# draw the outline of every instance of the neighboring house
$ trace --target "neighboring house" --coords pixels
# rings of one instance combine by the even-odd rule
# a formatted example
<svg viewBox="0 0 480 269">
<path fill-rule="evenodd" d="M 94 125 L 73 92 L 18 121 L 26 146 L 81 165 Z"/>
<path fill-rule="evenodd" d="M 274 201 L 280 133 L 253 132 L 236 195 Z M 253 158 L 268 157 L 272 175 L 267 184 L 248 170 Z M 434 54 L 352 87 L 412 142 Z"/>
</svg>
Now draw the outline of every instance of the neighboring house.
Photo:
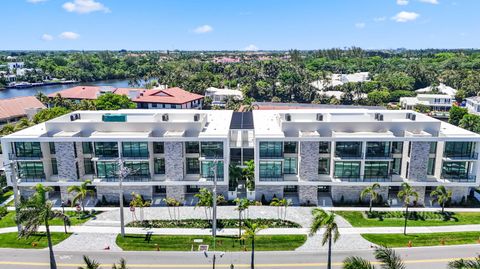
<svg viewBox="0 0 480 269">
<path fill-rule="evenodd" d="M 7 65 L 9 70 L 12 71 L 13 69 L 17 69 L 24 68 L 25 65 L 24 62 L 8 62 Z"/>
<path fill-rule="evenodd" d="M 77 111 L 3 137 L 1 141 L 5 161 L 15 161 L 18 175 L 7 174 L 9 184 L 18 176 L 20 194 L 25 197 L 32 193 L 31 188 L 40 182 L 52 187 L 52 196 L 66 200 L 70 199 L 66 191 L 68 186 L 80 184 L 90 178 L 98 200 L 118 201 L 117 161 L 121 160 L 133 172 L 125 177 L 123 187 L 127 200 L 132 192 L 139 193 L 146 199 L 160 200 L 165 197 L 174 198 L 187 205 L 201 188 L 213 189 L 216 174 L 218 193 L 232 200 L 238 192 L 244 193 L 243 184 L 236 190 L 229 191 L 229 163 L 241 164 L 247 160 L 255 160 L 255 189 L 246 193 L 249 199 L 270 200 L 274 197 L 291 199 L 294 203 L 315 205 L 326 199 L 353 203 L 357 203 L 363 189 L 377 181 L 380 185 L 378 191 L 384 201 L 398 205 L 397 195 L 403 183 L 409 183 L 419 195 L 417 204 L 422 206 L 432 190 L 441 185 L 452 191 L 452 202 L 459 203 L 468 195 L 470 189 L 480 185 L 479 166 L 480 135 L 413 111 L 356 109 L 256 110 L 250 113 L 235 113 L 224 110 L 163 110 Z"/>
<path fill-rule="evenodd" d="M 22 118 L 26 117 L 30 119 L 40 110 L 46 108 L 38 99 L 33 96 L 27 96 L 25 97 L 19 97 L 8 99 L 0 99 L 0 126 L 8 123 L 12 123 L 17 121 Z"/>
<path fill-rule="evenodd" d="M 59 94 L 64 98 L 78 102 L 82 100 L 94 100 L 103 94 L 108 93 L 127 95 L 132 101 L 136 103 L 138 108 L 150 109 L 163 108 L 182 109 L 201 108 L 203 104 L 203 96 L 183 90 L 183 89 L 176 87 L 164 89 L 152 89 L 120 88 L 116 88 L 108 86 L 78 86 L 47 95 L 49 98 L 53 98 Z"/>
<path fill-rule="evenodd" d="M 228 98 L 232 98 L 236 100 L 243 100 L 243 94 L 240 90 L 226 89 L 228 88 L 221 89 L 214 87 L 210 87 L 205 90 L 205 95 L 206 97 L 210 97 L 212 100 L 212 105 L 217 105 L 222 107 L 225 106 L 226 102 Z"/>
<path fill-rule="evenodd" d="M 472 97 L 466 98 L 466 107 L 470 113 L 477 114 L 475 115 L 480 115 L 480 96 L 476 96 Z"/>
<path fill-rule="evenodd" d="M 435 91 L 441 94 L 443 94 L 451 96 L 453 98 L 455 97 L 457 90 L 451 87 L 444 85 L 446 84 L 440 83 L 434 90 L 434 87 L 432 86 L 427 87 L 419 89 L 414 92 L 419 93 L 433 93 L 435 89 Z"/>
<path fill-rule="evenodd" d="M 329 79 L 325 80 L 319 80 L 311 82 L 310 85 L 319 90 L 319 91 L 323 91 L 324 88 L 334 87 L 337 86 L 342 85 L 346 83 L 357 83 L 362 82 L 369 81 L 369 72 L 358 72 L 360 73 L 346 74 L 332 74 Z"/>
<path fill-rule="evenodd" d="M 411 110 L 415 109 L 415 105 L 424 105 L 429 107 L 432 112 L 445 112 L 449 111 L 455 101 L 453 97 L 449 95 L 441 94 L 419 94 L 415 97 L 400 97 L 400 104 L 402 109 Z"/>
</svg>

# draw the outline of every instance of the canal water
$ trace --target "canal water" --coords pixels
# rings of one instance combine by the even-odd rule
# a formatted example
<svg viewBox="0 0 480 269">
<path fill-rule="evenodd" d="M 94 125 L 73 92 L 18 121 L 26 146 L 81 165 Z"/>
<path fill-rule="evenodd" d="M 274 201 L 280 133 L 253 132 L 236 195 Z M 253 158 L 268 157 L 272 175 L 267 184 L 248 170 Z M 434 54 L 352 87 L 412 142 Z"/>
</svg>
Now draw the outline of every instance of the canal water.
<svg viewBox="0 0 480 269">
<path fill-rule="evenodd" d="M 10 98 L 22 96 L 35 96 L 38 92 L 42 92 L 47 95 L 58 91 L 80 85 L 103 86 L 110 86 L 123 88 L 130 87 L 128 84 L 129 80 L 103 80 L 105 81 L 87 82 L 77 83 L 73 84 L 61 85 L 55 85 L 32 87 L 33 88 L 14 89 L 12 88 L 8 89 L 0 90 L 0 99 Z"/>
</svg>

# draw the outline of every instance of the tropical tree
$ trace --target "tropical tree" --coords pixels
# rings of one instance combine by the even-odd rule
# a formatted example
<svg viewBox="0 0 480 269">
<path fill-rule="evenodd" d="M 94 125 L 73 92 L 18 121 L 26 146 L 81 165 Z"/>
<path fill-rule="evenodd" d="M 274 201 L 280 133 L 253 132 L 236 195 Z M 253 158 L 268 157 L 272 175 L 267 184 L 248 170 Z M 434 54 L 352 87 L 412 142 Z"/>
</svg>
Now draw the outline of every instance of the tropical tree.
<svg viewBox="0 0 480 269">
<path fill-rule="evenodd" d="M 400 256 L 392 249 L 385 247 L 381 246 L 375 248 L 374 255 L 377 260 L 381 263 L 381 269 L 407 269 L 403 262 Z M 352 256 L 353 257 L 348 257 L 344 260 L 343 265 L 343 269 L 374 269 L 376 268 L 371 262 L 360 257 Z"/>
<path fill-rule="evenodd" d="M 83 258 L 85 265 L 86 266 L 81 266 L 77 268 L 79 269 L 96 269 L 100 268 L 100 264 L 95 260 L 91 259 L 87 256 L 84 255 Z"/>
<path fill-rule="evenodd" d="M 242 168 L 236 165 L 230 164 L 229 167 L 229 188 L 232 192 L 233 191 L 237 188 L 239 180 L 241 180 L 243 176 Z"/>
<path fill-rule="evenodd" d="M 122 258 L 121 258 L 119 263 L 118 266 L 115 264 L 112 265 L 112 269 L 128 269 L 127 265 L 126 264 L 126 260 Z"/>
<path fill-rule="evenodd" d="M 448 269 L 479 269 L 480 267 L 480 256 L 478 257 L 477 257 L 473 260 L 461 259 L 449 262 L 448 267 Z"/>
<path fill-rule="evenodd" d="M 322 247 L 328 242 L 328 255 L 327 268 L 331 269 L 332 247 L 332 241 L 335 242 L 339 239 L 340 235 L 337 223 L 335 221 L 335 214 L 332 212 L 329 213 L 320 208 L 316 208 L 312 210 L 313 220 L 310 230 L 309 236 L 312 236 L 318 232 L 322 228 L 326 228 L 322 238 Z"/>
<path fill-rule="evenodd" d="M 67 190 L 68 193 L 74 193 L 74 196 L 72 202 L 72 206 L 78 202 L 80 202 L 82 209 L 83 212 L 85 212 L 85 200 L 87 197 L 89 195 L 93 197 L 95 193 L 94 190 L 88 189 L 88 185 L 89 185 L 93 184 L 91 180 L 86 180 L 79 185 L 73 185 L 68 187 Z"/>
<path fill-rule="evenodd" d="M 402 186 L 402 190 L 398 192 L 397 197 L 398 195 L 398 198 L 403 200 L 403 203 L 405 207 L 405 214 L 404 231 L 404 235 L 406 235 L 407 224 L 409 215 L 408 217 L 409 212 L 408 211 L 409 207 L 412 202 L 417 202 L 419 196 L 417 192 L 407 183 L 403 183 Z"/>
<path fill-rule="evenodd" d="M 283 207 L 283 219 L 286 220 L 287 212 L 287 208 L 291 205 L 291 201 L 286 199 L 287 198 L 284 198 L 280 200 L 281 207 L 282 205 Z"/>
<path fill-rule="evenodd" d="M 181 202 L 177 200 L 174 198 L 165 198 L 164 201 L 166 204 L 168 209 L 169 215 L 171 219 L 178 220 L 180 217 L 180 208 Z M 172 207 L 173 208 L 172 213 L 170 209 L 170 208 Z M 173 214 L 173 219 L 172 217 Z"/>
<path fill-rule="evenodd" d="M 143 221 L 144 217 L 144 207 L 148 207 L 152 204 L 148 201 L 145 201 L 142 196 L 142 195 L 134 193 L 136 192 L 131 192 L 133 193 L 131 194 L 133 198 L 131 202 L 130 201 L 130 206 L 135 207 L 139 207 L 140 209 L 140 221 L 144 222 Z"/>
<path fill-rule="evenodd" d="M 444 209 L 447 202 L 451 199 L 452 195 L 452 191 L 451 190 L 447 191 L 445 187 L 446 186 L 437 186 L 435 190 L 430 193 L 430 196 L 435 199 L 433 200 L 438 203 L 442 208 L 441 212 L 444 213 Z"/>
<path fill-rule="evenodd" d="M 275 197 L 271 200 L 270 205 L 271 206 L 276 207 L 277 209 L 277 218 L 280 219 L 281 211 L 280 211 L 282 206 L 281 201 L 279 198 Z"/>
<path fill-rule="evenodd" d="M 244 233 L 243 234 L 242 239 L 244 240 L 248 239 L 251 240 L 251 249 L 252 247 L 251 254 L 251 269 L 254 269 L 254 265 L 255 241 L 257 235 L 259 231 L 260 231 L 267 228 L 266 226 L 258 224 L 259 223 L 253 223 L 249 221 L 245 221 Z"/>
<path fill-rule="evenodd" d="M 96 99 L 95 104 L 97 110 L 110 110 L 129 109 L 136 108 L 136 107 L 135 103 L 130 100 L 128 96 L 110 93 L 107 93 L 100 96 L 100 97 Z"/>
<path fill-rule="evenodd" d="M 198 193 L 194 195 L 198 200 L 195 206 L 196 207 L 203 207 L 205 212 L 206 220 L 209 220 L 211 215 L 211 209 L 213 206 L 213 196 L 212 192 L 205 188 L 201 188 Z"/>
<path fill-rule="evenodd" d="M 362 200 L 366 198 L 368 195 L 369 199 L 369 212 L 371 212 L 373 203 L 375 201 L 378 199 L 378 192 L 375 190 L 380 188 L 380 185 L 377 183 L 375 183 L 370 186 L 365 188 L 361 193 L 360 196 Z"/>
<path fill-rule="evenodd" d="M 21 225 L 22 229 L 20 230 L 19 237 L 23 237 L 27 238 L 37 232 L 40 225 L 44 225 L 46 230 L 50 260 L 50 269 L 57 269 L 51 237 L 49 222 L 54 219 L 60 219 L 64 221 L 66 225 L 70 226 L 70 220 L 67 215 L 66 215 L 60 211 L 51 209 L 53 208 L 52 202 L 47 200 L 46 197 L 47 192 L 51 191 L 52 187 L 45 187 L 39 183 L 35 188 L 35 194 L 28 199 L 21 201 L 17 215 L 16 222 Z"/>
<path fill-rule="evenodd" d="M 241 237 L 242 223 L 242 212 L 243 214 L 245 210 L 247 210 L 250 204 L 249 200 L 245 198 L 239 199 L 241 198 L 237 198 L 234 200 L 237 206 L 236 209 L 239 213 L 239 223 L 238 221 L 239 229 L 239 238 Z"/>
<path fill-rule="evenodd" d="M 245 163 L 246 167 L 244 168 L 243 169 L 243 174 L 246 182 L 246 186 L 247 190 L 252 191 L 255 189 L 255 165 L 254 160 L 250 160 L 246 162 Z"/>
</svg>

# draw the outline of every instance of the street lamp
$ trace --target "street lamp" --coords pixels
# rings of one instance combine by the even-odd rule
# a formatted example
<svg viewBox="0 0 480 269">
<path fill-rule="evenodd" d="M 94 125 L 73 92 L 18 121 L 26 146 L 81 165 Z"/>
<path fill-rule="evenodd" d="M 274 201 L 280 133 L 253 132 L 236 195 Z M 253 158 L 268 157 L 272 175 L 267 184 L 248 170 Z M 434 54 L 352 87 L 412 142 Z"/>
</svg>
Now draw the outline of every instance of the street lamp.
<svg viewBox="0 0 480 269">
<path fill-rule="evenodd" d="M 19 203 L 18 184 L 17 186 L 18 181 L 16 169 L 17 171 L 17 165 L 13 158 L 12 160 L 13 155 L 11 155 L 10 159 L 11 159 L 6 167 L 9 167 L 13 189 L 14 201 L 15 210 L 17 217 L 18 215 Z M 20 234 L 21 228 L 21 224 L 17 222 L 17 230 Z"/>
<path fill-rule="evenodd" d="M 124 201 L 123 196 L 123 180 L 131 173 L 131 169 L 127 167 L 125 167 L 123 162 L 123 158 L 119 158 L 118 160 L 119 170 L 118 168 L 119 188 L 119 193 L 120 213 L 120 218 L 121 234 L 122 238 L 125 237 L 124 218 L 124 204 L 123 206 Z"/>
<path fill-rule="evenodd" d="M 215 158 L 213 162 L 213 168 L 212 166 L 214 176 L 213 185 L 213 221 L 212 226 L 213 246 L 213 260 L 212 258 L 213 265 L 213 269 L 215 269 L 216 260 L 216 256 L 215 252 L 216 248 L 216 239 L 217 219 L 217 173 L 218 159 Z"/>
<path fill-rule="evenodd" d="M 65 214 L 65 207 L 64 209 L 66 202 L 62 200 L 61 204 L 62 208 L 62 213 Z M 65 217 L 63 221 L 64 226 L 64 230 L 65 234 L 67 234 L 67 230 Z"/>
</svg>

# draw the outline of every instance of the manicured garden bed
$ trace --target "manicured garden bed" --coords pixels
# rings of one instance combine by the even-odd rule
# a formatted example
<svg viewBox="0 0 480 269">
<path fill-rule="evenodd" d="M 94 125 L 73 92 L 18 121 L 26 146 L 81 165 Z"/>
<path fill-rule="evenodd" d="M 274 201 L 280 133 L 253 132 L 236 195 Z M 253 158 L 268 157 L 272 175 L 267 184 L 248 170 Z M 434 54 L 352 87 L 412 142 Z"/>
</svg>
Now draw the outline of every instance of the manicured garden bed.
<svg viewBox="0 0 480 269">
<path fill-rule="evenodd" d="M 446 212 L 444 215 L 439 212 L 410 212 L 409 217 L 408 226 L 438 226 L 457 225 L 480 224 L 480 213 L 476 212 L 464 212 L 460 213 Z M 400 227 L 404 225 L 404 211 L 384 212 L 378 212 L 368 218 L 368 212 L 348 211 L 337 211 L 335 213 L 343 217 L 354 227 Z"/>
<path fill-rule="evenodd" d="M 0 195 L 0 204 L 7 200 L 9 197 L 13 195 L 13 191 L 11 190 L 9 191 L 8 191 Z"/>
<path fill-rule="evenodd" d="M 70 217 L 71 225 L 79 225 L 84 223 L 93 217 L 102 212 L 95 212 L 93 216 L 91 215 L 82 216 L 80 215 L 76 212 L 71 211 L 67 211 L 66 214 Z M 11 227 L 12 227 L 16 226 L 15 217 L 16 215 L 14 211 L 9 211 L 5 216 L 1 217 L 0 218 L 0 228 Z M 55 219 L 50 221 L 50 225 L 64 225 L 62 220 L 58 219 Z"/>
<path fill-rule="evenodd" d="M 135 221 L 127 224 L 127 227 L 137 227 L 160 228 L 211 228 L 212 225 L 210 220 L 200 219 L 183 219 L 181 220 L 155 220 Z M 263 225 L 264 225 L 270 228 L 301 228 L 301 225 L 297 223 L 291 221 L 278 219 L 250 219 L 249 221 Z M 238 219 L 219 219 L 217 224 L 218 228 L 238 228 Z"/>
<path fill-rule="evenodd" d="M 462 244 L 476 244 L 480 243 L 480 232 L 451 232 L 447 233 L 429 233 L 407 234 L 406 236 L 402 234 L 362 234 L 362 237 L 371 242 L 380 245 L 384 245 L 390 247 L 405 247 L 409 246 L 409 242 L 411 242 L 411 247 L 426 246 L 457 245 Z"/>
<path fill-rule="evenodd" d="M 132 251 L 156 251 L 158 246 L 159 251 L 191 251 L 192 249 L 197 252 L 199 244 L 208 245 L 211 251 L 213 241 L 211 236 L 186 236 L 152 235 L 150 242 L 145 241 L 146 235 L 127 235 L 123 238 L 119 235 L 115 241 L 123 250 Z M 255 250 L 262 251 L 283 251 L 294 250 L 304 244 L 307 238 L 307 235 L 258 235 L 255 241 Z M 217 236 L 216 247 L 216 251 L 247 251 L 251 250 L 251 240 L 245 240 L 244 245 L 235 237 Z M 197 239 L 202 239 L 203 243 L 193 243 Z"/>
<path fill-rule="evenodd" d="M 12 233 L 0 234 L 0 248 L 21 248 L 42 249 L 48 247 L 47 237 L 46 237 L 45 233 L 38 233 L 27 238 L 18 238 L 18 234 L 16 232 Z M 52 242 L 54 246 L 59 243 L 68 238 L 72 234 L 68 233 L 67 234 L 63 233 L 60 233 L 56 232 L 51 234 Z"/>
</svg>

